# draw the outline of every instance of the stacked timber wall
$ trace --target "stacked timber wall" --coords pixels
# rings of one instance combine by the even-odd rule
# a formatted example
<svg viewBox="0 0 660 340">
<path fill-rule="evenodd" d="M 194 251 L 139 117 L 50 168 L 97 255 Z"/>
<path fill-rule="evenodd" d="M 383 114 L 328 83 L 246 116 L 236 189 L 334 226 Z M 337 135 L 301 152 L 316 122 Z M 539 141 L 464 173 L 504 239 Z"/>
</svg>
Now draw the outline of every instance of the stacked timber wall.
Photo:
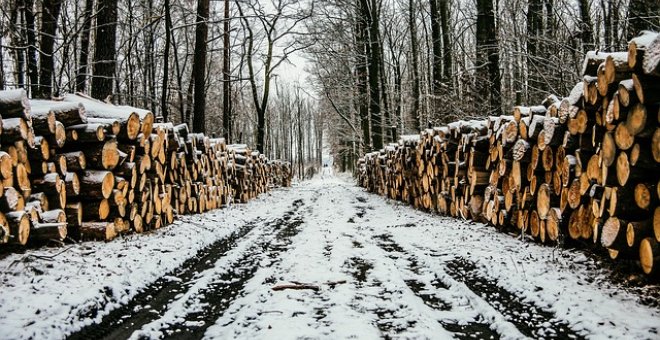
<svg viewBox="0 0 660 340">
<path fill-rule="evenodd" d="M 631 259 L 639 262 L 645 274 L 656 275 L 660 272 L 660 184 L 660 36 L 656 33 L 647 33 L 630 41 L 628 52 L 608 53 L 590 51 L 585 58 L 583 70 L 584 80 L 576 85 L 567 97 L 548 96 L 539 106 L 516 106 L 510 115 L 491 117 L 482 120 L 462 121 L 423 131 L 418 135 L 406 136 L 382 150 L 365 155 L 359 162 L 358 182 L 370 191 L 395 199 L 407 202 L 419 208 L 444 214 L 486 222 L 500 229 L 512 229 L 545 243 L 569 245 L 595 245 L 606 250 L 612 259 Z"/>
<path fill-rule="evenodd" d="M 66 238 L 111 240 L 119 234 L 160 228 L 173 222 L 176 215 L 198 213 L 223 206 L 233 201 L 245 202 L 275 186 L 289 186 L 291 179 L 290 165 L 285 162 L 273 161 L 243 145 L 226 145 L 225 140 L 189 132 L 186 124 L 155 123 L 152 112 L 132 107 L 110 105 L 82 95 L 68 95 L 58 100 L 29 100 L 23 90 L 0 91 L 1 132 L 0 137 L 0 243 L 17 245 L 54 243 L 63 242 Z"/>
</svg>

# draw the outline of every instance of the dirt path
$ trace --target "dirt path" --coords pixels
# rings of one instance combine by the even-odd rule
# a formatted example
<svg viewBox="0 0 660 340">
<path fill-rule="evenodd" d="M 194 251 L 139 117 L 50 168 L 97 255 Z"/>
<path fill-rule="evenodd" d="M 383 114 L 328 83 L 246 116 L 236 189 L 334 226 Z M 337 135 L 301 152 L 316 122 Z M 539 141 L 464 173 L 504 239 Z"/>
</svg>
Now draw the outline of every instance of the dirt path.
<svg viewBox="0 0 660 340">
<path fill-rule="evenodd" d="M 175 267 L 163 272 L 155 282 L 145 285 L 130 297 L 122 298 L 116 288 L 100 290 L 101 297 L 86 308 L 73 309 L 64 320 L 74 325 L 60 328 L 69 339 L 122 339 L 311 338 L 334 339 L 352 338 L 517 339 L 521 338 L 580 339 L 588 337 L 639 338 L 659 338 L 660 312 L 657 307 L 643 305 L 645 291 L 624 289 L 611 283 L 598 265 L 583 254 L 524 243 L 485 226 L 429 215 L 366 193 L 343 180 L 326 178 L 274 193 L 264 200 L 227 213 L 243 217 L 220 222 L 218 214 L 201 218 L 197 223 L 212 231 L 219 222 L 230 230 Z M 308 283 L 319 289 L 273 291 L 274 286 L 293 282 Z M 128 239 L 121 254 L 129 258 L 139 244 Z M 41 323 L 27 323 L 25 334 L 47 334 L 32 329 Z M 76 320 L 84 321 L 84 326 L 75 328 Z M 227 225 L 231 221 L 242 221 L 234 226 Z M 172 252 L 158 255 L 166 259 Z"/>
</svg>

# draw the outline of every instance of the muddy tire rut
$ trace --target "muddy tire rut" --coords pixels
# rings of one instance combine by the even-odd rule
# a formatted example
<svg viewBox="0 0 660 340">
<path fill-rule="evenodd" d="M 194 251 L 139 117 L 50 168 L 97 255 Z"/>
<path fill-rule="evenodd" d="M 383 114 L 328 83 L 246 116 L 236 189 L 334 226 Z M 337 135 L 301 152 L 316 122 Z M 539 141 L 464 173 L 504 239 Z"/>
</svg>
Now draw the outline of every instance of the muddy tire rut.
<svg viewBox="0 0 660 340">
<path fill-rule="evenodd" d="M 141 291 L 126 304 L 113 310 L 98 323 L 90 325 L 68 336 L 67 339 L 126 339 L 145 325 L 156 320 L 166 312 L 170 304 L 187 291 L 194 282 L 197 275 L 212 268 L 241 242 L 250 232 L 256 232 L 266 236 L 260 237 L 230 269 L 220 274 L 209 286 L 205 287 L 197 294 L 202 310 L 188 314 L 184 322 L 169 325 L 163 336 L 181 339 L 198 339 L 203 337 L 205 331 L 229 306 L 241 293 L 246 282 L 253 277 L 258 267 L 258 254 L 265 253 L 269 256 L 285 250 L 292 237 L 296 235 L 302 222 L 302 218 L 295 215 L 303 204 L 303 200 L 295 200 L 293 204 L 293 208 L 277 219 L 265 222 L 258 218 L 245 224 L 227 237 L 219 240 L 201 250 L 194 256 Z M 94 318 L 100 309 L 93 309 L 79 318 Z"/>
</svg>

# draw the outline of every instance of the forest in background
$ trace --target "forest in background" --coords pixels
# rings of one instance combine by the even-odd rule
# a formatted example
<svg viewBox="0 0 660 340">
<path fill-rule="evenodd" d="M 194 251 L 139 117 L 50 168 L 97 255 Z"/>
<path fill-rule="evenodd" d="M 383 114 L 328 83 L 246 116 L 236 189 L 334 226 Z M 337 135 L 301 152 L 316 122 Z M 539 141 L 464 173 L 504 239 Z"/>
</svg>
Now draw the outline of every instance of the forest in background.
<svg viewBox="0 0 660 340">
<path fill-rule="evenodd" d="M 163 121 L 188 122 L 194 131 L 224 137 L 231 143 L 248 143 L 269 157 L 291 160 L 299 177 L 321 164 L 321 143 L 328 141 L 342 169 L 349 169 L 362 152 L 381 148 L 401 134 L 413 133 L 427 126 L 464 118 L 498 115 L 520 102 L 538 103 L 549 94 L 566 95 L 580 77 L 581 61 L 588 50 L 612 51 L 625 49 L 628 40 L 643 30 L 660 30 L 660 2 L 654 0 L 281 0 L 118 0 L 2 0 L 0 23 L 0 89 L 24 87 L 32 98 L 49 98 L 80 91 L 111 103 L 149 108 Z M 310 75 L 304 84 L 287 81 L 282 73 L 303 71 L 291 59 L 302 54 L 307 60 L 304 71 Z"/>
</svg>

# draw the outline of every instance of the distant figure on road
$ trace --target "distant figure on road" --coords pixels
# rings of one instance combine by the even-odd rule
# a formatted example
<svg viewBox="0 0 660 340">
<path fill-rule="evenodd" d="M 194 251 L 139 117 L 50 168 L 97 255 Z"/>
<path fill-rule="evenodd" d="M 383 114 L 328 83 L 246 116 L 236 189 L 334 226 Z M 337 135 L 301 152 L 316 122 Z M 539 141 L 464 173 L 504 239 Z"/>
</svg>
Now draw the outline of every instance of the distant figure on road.
<svg viewBox="0 0 660 340">
<path fill-rule="evenodd" d="M 322 174 L 322 178 L 325 178 L 327 174 L 328 175 L 331 175 L 330 169 L 327 162 L 323 164 Z"/>
</svg>

